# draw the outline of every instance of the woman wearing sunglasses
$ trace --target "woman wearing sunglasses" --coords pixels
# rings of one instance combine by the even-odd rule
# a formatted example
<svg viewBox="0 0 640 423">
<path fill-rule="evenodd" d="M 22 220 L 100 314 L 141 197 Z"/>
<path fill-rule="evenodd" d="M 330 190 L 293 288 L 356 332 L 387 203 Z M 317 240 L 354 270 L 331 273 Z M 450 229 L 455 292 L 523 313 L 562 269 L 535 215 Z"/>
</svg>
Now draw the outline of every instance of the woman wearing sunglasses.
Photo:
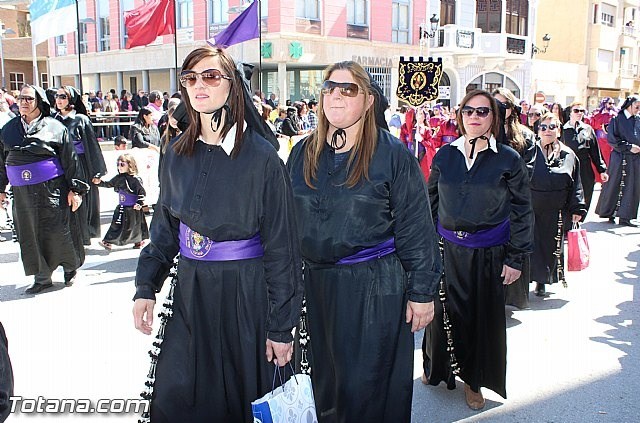
<svg viewBox="0 0 640 423">
<path fill-rule="evenodd" d="M 496 100 L 501 113 L 504 112 L 504 131 L 501 131 L 497 141 L 508 145 L 518 152 L 525 162 L 530 178 L 536 156 L 537 148 L 535 144 L 535 134 L 519 121 L 515 97 L 509 89 L 502 87 L 496 89 L 491 93 Z M 528 308 L 529 304 L 530 270 L 530 261 L 528 256 L 524 258 L 521 277 L 515 282 L 506 287 L 505 304 L 514 306 L 520 309 Z"/>
<path fill-rule="evenodd" d="M 569 119 L 564 125 L 561 135 L 561 139 L 563 143 L 574 151 L 580 161 L 580 174 L 584 192 L 584 198 L 587 211 L 589 210 L 595 184 L 595 174 L 594 169 L 598 172 L 603 182 L 608 180 L 607 168 L 600 152 L 599 146 L 595 132 L 592 127 L 584 122 L 583 119 L 586 111 L 583 104 L 579 102 L 574 102 L 569 105 Z M 570 223 L 567 219 L 566 229 L 569 229 Z"/>
<path fill-rule="evenodd" d="M 561 123 L 555 114 L 547 113 L 541 117 L 538 129 L 537 155 L 534 164 L 531 185 L 532 202 L 535 216 L 534 237 L 534 249 L 531 259 L 531 280 L 536 282 L 535 291 L 536 296 L 546 296 L 545 285 L 557 283 L 563 279 L 564 243 L 563 217 L 568 215 L 573 223 L 578 222 L 587 214 L 580 177 L 580 163 L 574 152 L 560 141 Z"/>
<path fill-rule="evenodd" d="M 82 179 L 77 155 L 69 138 L 67 129 L 58 121 L 50 116 L 50 105 L 44 90 L 38 86 L 24 85 L 18 98 L 20 116 L 9 121 L 2 129 L 0 140 L 0 203 L 6 199 L 5 188 L 10 183 L 14 194 L 13 211 L 16 232 L 19 240 L 22 259 L 26 275 L 35 275 L 34 283 L 25 290 L 25 294 L 36 294 L 52 286 L 52 273 L 59 266 L 63 266 L 65 286 L 72 285 L 76 276 L 76 271 L 84 262 L 85 254 L 76 218 L 73 214 L 82 204 L 82 195 L 88 191 L 88 186 Z"/>
<path fill-rule="evenodd" d="M 467 94 L 460 104 L 458 120 L 462 136 L 439 150 L 433 161 L 428 186 L 433 218 L 443 243 L 444 275 L 440 284 L 439 297 L 435 303 L 435 317 L 425 332 L 425 357 L 423 382 L 436 386 L 444 380 L 450 390 L 456 387 L 455 375 L 463 380 L 467 405 L 474 410 L 484 408 L 485 401 L 480 387 L 487 387 L 506 399 L 506 355 L 505 287 L 520 278 L 524 257 L 532 251 L 532 235 L 533 217 L 527 169 L 519 154 L 509 146 L 497 142 L 495 136 L 500 130 L 499 110 L 495 99 L 487 91 L 475 90 Z"/>
<path fill-rule="evenodd" d="M 434 228 L 431 220 L 425 182 L 417 161 L 403 144 L 376 125 L 374 88 L 367 72 L 357 63 L 348 61 L 334 64 L 325 69 L 318 111 L 318 127 L 309 137 L 294 146 L 287 164 L 293 185 L 304 263 L 311 369 L 317 412 L 320 422 L 410 422 L 413 380 L 413 334 L 429 323 L 433 316 L 433 300 L 441 268 Z"/>
<path fill-rule="evenodd" d="M 619 217 L 619 224 L 625 226 L 639 226 L 631 220 L 637 219 L 640 200 L 640 136 L 639 132 L 640 126 L 640 96 L 630 96 L 625 101 L 616 117 L 611 120 L 608 129 L 608 142 L 613 148 L 610 159 L 610 170 L 611 180 L 603 184 L 595 211 L 601 218 L 608 218 L 610 222 L 614 222 L 615 217 Z"/>
<path fill-rule="evenodd" d="M 273 389 L 274 365 L 284 366 L 292 359 L 292 328 L 299 323 L 302 295 L 301 266 L 289 178 L 274 146 L 277 141 L 253 105 L 243 78 L 230 55 L 219 48 L 200 47 L 187 54 L 180 77 L 182 99 L 190 121 L 184 132 L 167 144 L 160 176 L 162 190 L 152 222 L 150 242 L 141 252 L 137 270 L 134 315 L 135 327 L 145 334 L 151 334 L 155 298 L 168 274 L 175 256 L 179 253 L 172 317 L 168 322 L 155 370 L 151 409 L 151 422 L 252 422 L 251 403 Z"/>
<path fill-rule="evenodd" d="M 56 90 L 55 99 L 55 106 L 58 111 L 54 117 L 67 127 L 70 139 L 73 144 L 79 159 L 81 178 L 87 182 L 99 179 L 107 173 L 105 161 L 80 94 L 74 87 L 66 86 Z M 92 238 L 101 237 L 100 220 L 100 200 L 98 187 L 93 187 L 87 193 L 81 206 L 77 211 L 79 220 L 83 244 L 90 245 Z"/>
</svg>

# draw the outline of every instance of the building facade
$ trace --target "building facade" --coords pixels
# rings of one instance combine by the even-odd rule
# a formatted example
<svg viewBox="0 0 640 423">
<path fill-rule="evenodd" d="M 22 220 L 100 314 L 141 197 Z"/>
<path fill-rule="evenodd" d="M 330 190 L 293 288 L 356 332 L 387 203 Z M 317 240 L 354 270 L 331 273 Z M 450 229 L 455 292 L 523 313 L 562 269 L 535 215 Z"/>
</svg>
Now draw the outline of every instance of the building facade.
<svg viewBox="0 0 640 423">
<path fill-rule="evenodd" d="M 230 52 L 236 59 L 257 65 L 263 72 L 252 81 L 254 88 L 261 87 L 266 96 L 273 91 L 281 99 L 317 98 L 323 69 L 331 63 L 351 59 L 363 65 L 381 85 L 392 105 L 396 105 L 397 70 L 400 57 L 434 56 L 443 58 L 444 75 L 441 81 L 441 102 L 457 104 L 468 90 L 475 88 L 492 89 L 501 85 L 512 89 L 518 97 L 531 97 L 532 40 L 534 35 L 537 0 L 261 0 L 261 38 L 230 47 Z M 49 76 L 53 85 L 78 84 L 78 50 L 80 51 L 83 91 L 114 88 L 119 92 L 124 89 L 131 91 L 158 89 L 164 91 L 177 91 L 176 69 L 188 53 L 228 25 L 247 1 L 237 0 L 176 0 L 177 20 L 177 56 L 173 35 L 162 36 L 150 45 L 127 50 L 123 13 L 141 5 L 143 0 L 88 0 L 80 2 L 79 41 L 75 31 L 48 41 Z"/>
<path fill-rule="evenodd" d="M 2 72 L 0 86 L 10 91 L 20 89 L 24 83 L 31 83 L 43 81 L 45 89 L 49 80 L 49 75 L 47 65 L 47 43 L 41 43 L 33 50 L 32 46 L 27 2 L 7 1 L 0 4 L 0 57 Z M 37 69 L 34 65 L 34 51 L 36 59 Z"/>
<path fill-rule="evenodd" d="M 584 101 L 591 111 L 596 108 L 603 97 L 611 97 L 622 100 L 631 94 L 639 91 L 640 38 L 639 15 L 640 0 L 571 0 L 559 2 L 554 0 L 540 0 L 536 30 L 538 43 L 542 34 L 552 34 L 552 40 L 546 52 L 535 55 L 532 65 L 532 91 L 543 91 L 548 102 L 558 102 L 565 106 L 575 100 Z"/>
</svg>

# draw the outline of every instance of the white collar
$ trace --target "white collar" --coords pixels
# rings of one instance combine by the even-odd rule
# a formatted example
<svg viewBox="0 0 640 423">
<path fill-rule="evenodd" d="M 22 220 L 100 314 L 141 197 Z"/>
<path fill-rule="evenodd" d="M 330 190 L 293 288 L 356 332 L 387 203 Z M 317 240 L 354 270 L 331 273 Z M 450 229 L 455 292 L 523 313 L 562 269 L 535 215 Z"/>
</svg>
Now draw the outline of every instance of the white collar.
<svg viewBox="0 0 640 423">
<path fill-rule="evenodd" d="M 460 151 L 462 152 L 462 154 L 466 156 L 464 145 L 466 139 L 465 136 L 462 136 L 457 139 L 450 144 L 455 147 Z M 497 148 L 497 141 L 493 135 L 491 135 L 488 145 L 491 150 L 496 153 L 498 153 Z M 480 151 L 483 151 L 481 150 L 476 150 L 476 153 Z"/>
<path fill-rule="evenodd" d="M 235 139 L 237 130 L 237 126 L 238 125 L 234 124 L 219 145 L 220 145 L 223 150 L 229 156 L 230 156 L 235 146 Z M 243 133 L 247 127 L 246 120 L 243 124 Z M 199 142 L 200 141 L 206 144 L 202 138 L 199 138 Z"/>
<path fill-rule="evenodd" d="M 626 109 L 623 111 L 626 118 L 628 119 L 633 115 Z"/>
</svg>

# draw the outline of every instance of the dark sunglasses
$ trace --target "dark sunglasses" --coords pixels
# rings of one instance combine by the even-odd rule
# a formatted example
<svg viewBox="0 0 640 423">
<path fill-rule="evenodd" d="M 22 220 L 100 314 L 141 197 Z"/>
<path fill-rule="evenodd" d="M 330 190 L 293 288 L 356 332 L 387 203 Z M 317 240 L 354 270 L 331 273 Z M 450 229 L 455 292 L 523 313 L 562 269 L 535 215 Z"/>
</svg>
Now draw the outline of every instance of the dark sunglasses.
<svg viewBox="0 0 640 423">
<path fill-rule="evenodd" d="M 117 163 L 118 167 L 123 167 L 129 164 L 127 162 L 119 161 Z"/>
<path fill-rule="evenodd" d="M 475 108 L 470 106 L 464 106 L 460 111 L 462 115 L 467 117 L 471 117 L 474 113 L 475 112 L 478 117 L 482 118 L 486 118 L 491 112 L 491 108 L 487 107 L 479 107 Z"/>
<path fill-rule="evenodd" d="M 541 113 L 533 112 L 532 112 L 528 113 L 529 118 L 530 117 L 534 117 L 535 116 L 540 117 L 541 115 Z"/>
<path fill-rule="evenodd" d="M 539 126 L 539 130 L 542 131 L 546 131 L 547 129 L 552 131 L 557 129 L 559 126 L 555 124 L 540 124 Z"/>
<path fill-rule="evenodd" d="M 208 69 L 199 73 L 189 70 L 182 71 L 180 75 L 180 82 L 182 86 L 186 88 L 191 87 L 195 85 L 198 78 L 200 78 L 204 84 L 210 87 L 218 87 L 223 79 L 231 80 L 232 78 L 226 75 L 222 74 L 222 72 L 216 69 Z"/>
<path fill-rule="evenodd" d="M 584 113 L 585 111 L 585 109 L 581 109 L 576 108 L 572 109 L 572 112 L 575 113 Z"/>
<path fill-rule="evenodd" d="M 67 94 L 55 94 L 55 98 L 58 99 L 66 100 L 68 98 Z"/>
<path fill-rule="evenodd" d="M 497 104 L 503 108 L 504 110 L 510 109 L 510 105 L 508 103 L 496 100 Z"/>
<path fill-rule="evenodd" d="M 350 97 L 355 97 L 359 94 L 360 90 L 358 85 L 354 83 L 344 83 L 336 82 L 329 80 L 325 80 L 321 88 L 321 93 L 324 95 L 331 95 L 336 87 L 339 89 L 339 93 L 343 96 Z"/>
<path fill-rule="evenodd" d="M 610 102 L 606 104 L 610 105 L 615 105 L 615 103 L 613 102 Z"/>
<path fill-rule="evenodd" d="M 17 101 L 19 102 L 22 101 L 29 103 L 31 103 L 35 101 L 35 98 L 33 97 L 27 96 L 23 96 L 21 95 L 17 97 Z"/>
</svg>

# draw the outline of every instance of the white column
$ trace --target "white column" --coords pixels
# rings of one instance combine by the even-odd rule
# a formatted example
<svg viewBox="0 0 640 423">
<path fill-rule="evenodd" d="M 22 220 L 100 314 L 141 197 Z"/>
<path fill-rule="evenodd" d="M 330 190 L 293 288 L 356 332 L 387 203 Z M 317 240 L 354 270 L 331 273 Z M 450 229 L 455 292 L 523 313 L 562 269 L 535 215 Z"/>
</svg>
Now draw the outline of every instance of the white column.
<svg viewBox="0 0 640 423">
<path fill-rule="evenodd" d="M 101 84 L 100 73 L 96 73 L 94 76 L 94 82 L 93 87 L 92 89 L 96 91 L 101 90 Z"/>
<path fill-rule="evenodd" d="M 122 71 L 118 71 L 117 73 L 116 71 L 116 92 L 119 96 L 120 94 L 120 93 L 124 88 L 124 84 L 123 73 Z"/>
<path fill-rule="evenodd" d="M 284 106 L 286 101 L 289 97 L 288 92 L 287 69 L 286 62 L 278 62 L 278 82 L 277 86 L 278 86 L 280 92 L 278 93 L 279 99 L 279 105 Z"/>
<path fill-rule="evenodd" d="M 150 92 L 149 81 L 149 71 L 147 70 L 142 70 L 142 88 L 146 93 Z"/>
</svg>

